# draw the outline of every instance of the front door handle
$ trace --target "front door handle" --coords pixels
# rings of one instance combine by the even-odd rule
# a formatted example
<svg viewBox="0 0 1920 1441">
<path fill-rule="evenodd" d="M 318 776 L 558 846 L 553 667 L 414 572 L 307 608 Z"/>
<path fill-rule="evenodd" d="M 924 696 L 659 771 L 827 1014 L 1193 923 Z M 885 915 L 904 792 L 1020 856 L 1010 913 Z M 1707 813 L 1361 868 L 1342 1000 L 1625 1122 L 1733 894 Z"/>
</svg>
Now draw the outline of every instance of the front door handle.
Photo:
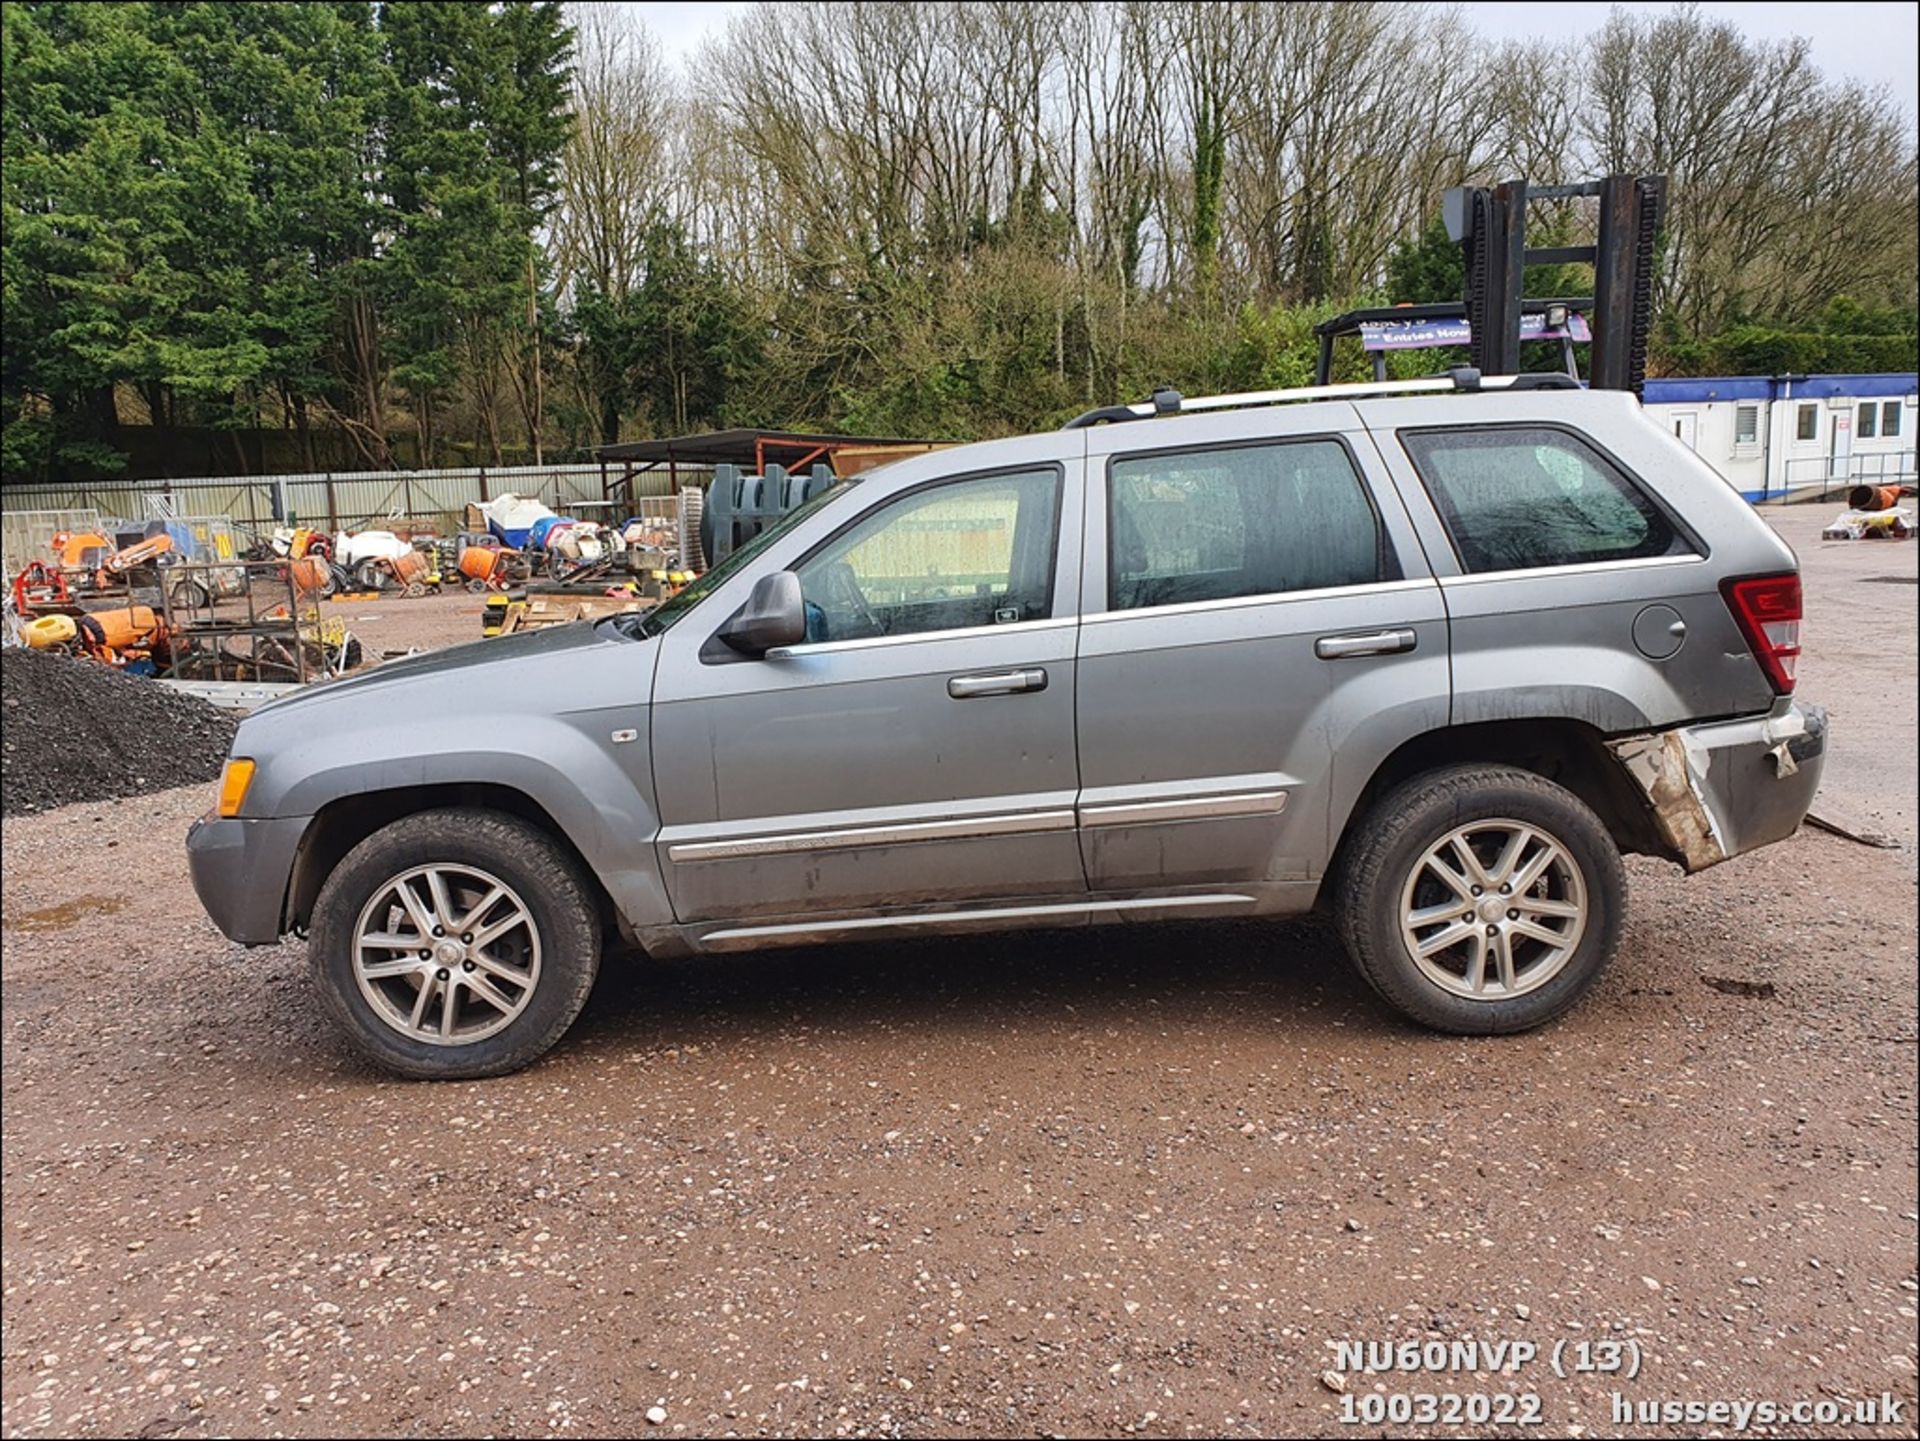
<svg viewBox="0 0 1920 1441">
<path fill-rule="evenodd" d="M 1048 678 L 1045 669 L 1029 668 L 996 673 L 956 676 L 949 679 L 947 689 L 949 696 L 955 700 L 1042 690 L 1046 688 Z"/>
<path fill-rule="evenodd" d="M 1321 637 L 1315 644 L 1315 655 L 1323 659 L 1350 658 L 1412 651 L 1417 643 L 1414 630 L 1404 628 L 1369 633 Z"/>
</svg>

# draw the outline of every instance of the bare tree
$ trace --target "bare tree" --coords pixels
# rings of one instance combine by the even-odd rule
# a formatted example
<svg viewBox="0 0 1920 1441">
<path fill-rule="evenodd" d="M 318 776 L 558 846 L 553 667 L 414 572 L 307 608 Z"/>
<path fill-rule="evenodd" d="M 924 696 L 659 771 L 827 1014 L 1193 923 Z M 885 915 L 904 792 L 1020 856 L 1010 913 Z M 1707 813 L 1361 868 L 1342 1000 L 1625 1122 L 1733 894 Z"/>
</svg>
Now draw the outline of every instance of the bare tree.
<svg viewBox="0 0 1920 1441">
<path fill-rule="evenodd" d="M 573 98 L 575 126 L 565 154 L 561 193 L 553 221 L 551 252 L 562 292 L 579 282 L 612 299 L 623 299 L 637 278 L 643 231 L 662 212 L 674 97 L 657 42 L 648 30 L 630 24 L 617 8 L 596 4 L 575 5 L 571 16 L 578 29 Z"/>
<path fill-rule="evenodd" d="M 1279 5 L 1236 0 L 796 0 L 742 11 L 695 62 L 683 97 L 671 99 L 655 58 L 587 28 L 580 45 L 582 127 L 558 239 L 569 278 L 620 293 L 639 215 L 669 216 L 765 319 L 764 398 L 770 411 L 846 416 L 846 396 L 903 395 L 908 415 L 937 413 L 937 391 L 959 374 L 977 388 L 1044 355 L 1047 396 L 1090 398 L 1215 363 L 1248 315 L 1376 295 L 1395 247 L 1418 236 L 1448 185 L 1518 176 L 1557 182 L 1610 171 L 1666 172 L 1674 189 L 1658 304 L 1688 332 L 1706 333 L 1746 314 L 1808 318 L 1840 289 L 1911 295 L 1915 182 L 1911 125 L 1885 97 L 1821 81 L 1800 44 L 1758 45 L 1686 8 L 1649 20 L 1616 15 L 1591 44 L 1484 45 L 1452 8 L 1371 0 Z M 1558 207 L 1546 228 L 1570 243 L 1591 209 Z"/>
<path fill-rule="evenodd" d="M 1699 334 L 1764 309 L 1775 319 L 1806 319 L 1808 306 L 1794 298 L 1850 287 L 1845 265 L 1834 260 L 1861 227 L 1880 220 L 1873 198 L 1897 193 L 1912 171 L 1912 153 L 1893 107 L 1883 97 L 1822 82 L 1801 39 L 1768 45 L 1748 40 L 1735 28 L 1684 9 L 1652 20 L 1613 15 L 1595 46 L 1598 106 L 1583 133 L 1601 169 L 1665 172 L 1673 187 L 1659 305 L 1686 330 Z M 1843 152 L 1881 167 L 1865 187 L 1848 176 L 1806 172 L 1807 164 L 1826 165 Z"/>
</svg>

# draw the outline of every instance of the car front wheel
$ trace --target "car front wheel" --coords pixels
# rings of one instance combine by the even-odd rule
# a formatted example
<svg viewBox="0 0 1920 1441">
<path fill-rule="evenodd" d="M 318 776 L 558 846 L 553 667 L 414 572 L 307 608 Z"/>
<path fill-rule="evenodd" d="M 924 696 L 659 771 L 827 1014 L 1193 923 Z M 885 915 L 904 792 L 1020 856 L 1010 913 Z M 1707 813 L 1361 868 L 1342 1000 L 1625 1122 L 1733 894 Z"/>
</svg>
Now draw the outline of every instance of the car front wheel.
<svg viewBox="0 0 1920 1441">
<path fill-rule="evenodd" d="M 1543 1024 L 1565 1012 L 1598 980 L 1618 946 L 1626 907 L 1626 878 L 1617 848 L 1603 823 L 1577 796 L 1541 776 L 1513 768 L 1481 765 L 1452 767 L 1416 777 L 1384 796 L 1362 821 L 1352 843 L 1337 899 L 1340 932 L 1359 971 L 1381 996 L 1407 1016 L 1437 1030 L 1464 1034 L 1511 1033 Z"/>
<path fill-rule="evenodd" d="M 330 875 L 314 905 L 308 963 L 327 1005 L 359 1051 L 380 1066 L 413 1079 L 462 1079 L 504 1074 L 534 1061 L 558 1040 L 582 1009 L 597 971 L 601 938 L 592 896 L 571 855 L 544 831 L 514 817 L 487 810 L 449 809 L 406 816 L 356 845 Z"/>
</svg>

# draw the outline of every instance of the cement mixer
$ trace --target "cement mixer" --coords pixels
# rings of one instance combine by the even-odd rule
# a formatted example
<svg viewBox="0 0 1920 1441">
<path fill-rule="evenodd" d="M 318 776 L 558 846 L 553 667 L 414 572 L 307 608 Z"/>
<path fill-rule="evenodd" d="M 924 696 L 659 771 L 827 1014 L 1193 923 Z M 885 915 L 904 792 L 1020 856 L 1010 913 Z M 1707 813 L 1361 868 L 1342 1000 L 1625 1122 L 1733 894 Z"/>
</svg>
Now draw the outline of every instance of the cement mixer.
<svg viewBox="0 0 1920 1441">
<path fill-rule="evenodd" d="M 155 651 L 165 652 L 167 631 L 160 614 L 147 605 L 136 605 L 75 615 L 57 614 L 42 615 L 22 624 L 22 638 L 28 648 L 82 654 L 107 664 L 124 665 L 131 661 L 150 659 Z"/>
</svg>

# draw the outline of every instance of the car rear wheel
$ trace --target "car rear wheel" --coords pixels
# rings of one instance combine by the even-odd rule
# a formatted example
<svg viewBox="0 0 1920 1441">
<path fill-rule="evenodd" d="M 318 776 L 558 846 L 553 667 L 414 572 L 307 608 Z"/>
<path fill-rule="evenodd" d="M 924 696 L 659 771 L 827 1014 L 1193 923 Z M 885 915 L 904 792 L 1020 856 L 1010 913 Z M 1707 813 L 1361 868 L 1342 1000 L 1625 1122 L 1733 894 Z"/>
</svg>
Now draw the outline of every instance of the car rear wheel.
<svg viewBox="0 0 1920 1441">
<path fill-rule="evenodd" d="M 1358 970 L 1381 996 L 1405 1015 L 1435 1029 L 1462 1034 L 1508 1033 L 1536 1027 L 1566 1012 L 1598 979 L 1618 947 L 1626 906 L 1626 876 L 1613 840 L 1598 817 L 1573 793 L 1531 772 L 1485 765 L 1453 767 L 1421 775 L 1397 787 L 1372 808 L 1352 840 L 1337 896 L 1339 928 Z"/>
<path fill-rule="evenodd" d="M 550 835 L 527 823 L 492 810 L 450 809 L 411 815 L 384 828 L 357 845 L 332 872 L 315 903 L 308 962 L 325 1001 L 359 1051 L 381 1067 L 412 1078 L 464 1079 L 502 1074 L 525 1066 L 551 1047 L 579 1015 L 597 971 L 601 938 L 592 895 L 572 858 Z"/>
</svg>

